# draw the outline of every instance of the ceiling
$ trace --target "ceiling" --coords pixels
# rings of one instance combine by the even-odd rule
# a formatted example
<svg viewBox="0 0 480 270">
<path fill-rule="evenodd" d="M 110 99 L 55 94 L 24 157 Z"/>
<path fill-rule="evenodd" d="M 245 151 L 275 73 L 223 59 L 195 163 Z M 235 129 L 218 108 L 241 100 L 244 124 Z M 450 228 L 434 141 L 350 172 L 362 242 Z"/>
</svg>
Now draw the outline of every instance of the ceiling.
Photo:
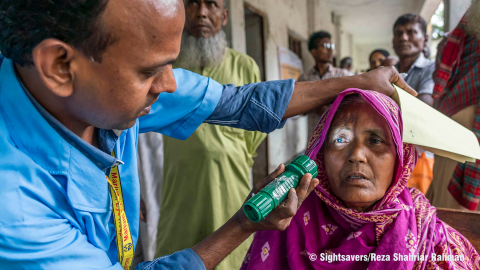
<svg viewBox="0 0 480 270">
<path fill-rule="evenodd" d="M 371 43 L 373 39 L 376 43 L 385 42 L 390 42 L 392 38 L 392 28 L 395 21 L 401 14 L 410 13 L 422 14 L 423 17 L 428 16 L 428 21 L 433 13 L 429 15 L 431 8 L 426 7 L 438 5 L 441 0 L 325 0 L 334 13 L 340 17 L 341 27 L 342 31 L 352 34 L 356 44 L 364 44 Z M 435 6 L 433 11 L 437 8 Z"/>
</svg>

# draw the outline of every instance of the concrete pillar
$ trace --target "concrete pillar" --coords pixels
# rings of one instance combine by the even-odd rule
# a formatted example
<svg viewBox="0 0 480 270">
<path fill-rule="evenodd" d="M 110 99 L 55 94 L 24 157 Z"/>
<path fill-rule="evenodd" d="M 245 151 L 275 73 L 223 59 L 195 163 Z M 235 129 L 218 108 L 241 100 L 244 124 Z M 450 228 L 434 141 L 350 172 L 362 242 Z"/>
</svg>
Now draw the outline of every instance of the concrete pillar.
<svg viewBox="0 0 480 270">
<path fill-rule="evenodd" d="M 451 31 L 456 27 L 463 16 L 469 7 L 471 3 L 471 0 L 444 0 L 444 19 L 445 17 L 444 23 L 445 21 L 444 31 L 447 32 Z"/>
<path fill-rule="evenodd" d="M 227 24 L 224 28 L 230 47 L 236 50 L 241 52 L 246 53 L 246 44 L 245 25 L 244 4 L 244 0 L 225 0 L 225 4 L 228 9 L 230 13 L 229 20 Z"/>
</svg>

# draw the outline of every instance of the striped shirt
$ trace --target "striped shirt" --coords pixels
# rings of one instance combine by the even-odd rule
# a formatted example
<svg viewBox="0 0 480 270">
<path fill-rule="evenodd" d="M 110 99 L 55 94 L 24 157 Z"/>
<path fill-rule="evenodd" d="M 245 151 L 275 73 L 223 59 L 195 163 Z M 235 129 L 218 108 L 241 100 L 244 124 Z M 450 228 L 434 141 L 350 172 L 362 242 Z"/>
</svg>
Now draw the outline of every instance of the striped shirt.
<svg viewBox="0 0 480 270">
<path fill-rule="evenodd" d="M 330 63 L 327 72 L 322 76 L 317 70 L 315 65 L 311 70 L 307 71 L 309 72 L 304 73 L 299 77 L 297 81 L 315 81 L 332 78 L 349 76 L 350 75 L 348 71 L 344 69 L 340 68 L 333 67 Z"/>
</svg>

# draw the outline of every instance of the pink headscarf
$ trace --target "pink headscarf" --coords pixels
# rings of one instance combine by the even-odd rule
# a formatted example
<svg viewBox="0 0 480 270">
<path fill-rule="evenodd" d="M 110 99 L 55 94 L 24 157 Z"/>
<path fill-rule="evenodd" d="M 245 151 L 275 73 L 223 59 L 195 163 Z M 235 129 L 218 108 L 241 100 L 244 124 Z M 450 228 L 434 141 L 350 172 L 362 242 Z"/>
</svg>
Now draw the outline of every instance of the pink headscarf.
<svg viewBox="0 0 480 270">
<path fill-rule="evenodd" d="M 385 95 L 376 92 L 356 89 L 347 89 L 341 93 L 319 122 L 307 148 L 306 154 L 318 164 L 318 178 L 320 182 L 315 191 L 305 200 L 285 232 L 273 231 L 265 231 L 257 232 L 241 268 L 245 270 L 260 269 L 379 269 L 436 269 L 440 267 L 450 269 L 480 269 L 480 258 L 471 244 L 461 235 L 436 217 L 436 210 L 418 190 L 405 188 L 416 161 L 415 148 L 409 144 L 402 143 L 403 125 L 399 107 L 395 102 Z M 396 148 L 397 159 L 393 182 L 382 199 L 376 203 L 371 212 L 359 212 L 348 208 L 333 194 L 325 171 L 322 146 L 337 109 L 345 96 L 354 93 L 359 94 L 384 118 L 389 125 Z M 432 253 L 450 255 L 464 254 L 465 261 L 454 261 L 436 262 L 432 261 Z M 333 255 L 340 255 L 335 261 L 329 262 Z M 372 260 L 371 253 L 378 255 L 377 260 Z M 419 260 L 421 255 L 426 256 L 424 261 Z M 397 260 L 401 258 L 410 260 Z"/>
</svg>

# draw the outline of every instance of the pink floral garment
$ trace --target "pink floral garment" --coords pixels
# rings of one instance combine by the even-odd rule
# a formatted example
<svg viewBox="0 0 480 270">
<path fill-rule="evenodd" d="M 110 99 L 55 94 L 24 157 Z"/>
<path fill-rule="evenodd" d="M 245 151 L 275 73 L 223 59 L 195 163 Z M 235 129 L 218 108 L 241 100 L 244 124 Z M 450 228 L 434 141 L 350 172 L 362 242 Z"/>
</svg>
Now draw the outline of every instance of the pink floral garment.
<svg viewBox="0 0 480 270">
<path fill-rule="evenodd" d="M 480 269 L 480 257 L 468 240 L 452 228 L 436 218 L 436 210 L 418 190 L 405 188 L 416 161 L 415 149 L 412 145 L 402 143 L 403 126 L 399 107 L 395 102 L 385 95 L 376 92 L 356 89 L 347 89 L 340 94 L 332 105 L 322 117 L 305 153 L 317 162 L 320 183 L 303 203 L 290 225 L 284 232 L 274 231 L 262 231 L 257 233 L 241 267 L 242 270 L 270 269 L 370 269 Z M 397 161 L 395 171 L 395 179 L 382 200 L 378 202 L 370 212 L 363 213 L 347 208 L 332 192 L 325 172 L 322 146 L 335 113 L 343 98 L 351 93 L 358 93 L 385 118 L 390 127 L 397 152 Z M 432 253 L 439 255 L 463 255 L 465 260 L 432 261 Z M 337 256 L 335 260 L 328 261 L 333 255 Z"/>
</svg>

